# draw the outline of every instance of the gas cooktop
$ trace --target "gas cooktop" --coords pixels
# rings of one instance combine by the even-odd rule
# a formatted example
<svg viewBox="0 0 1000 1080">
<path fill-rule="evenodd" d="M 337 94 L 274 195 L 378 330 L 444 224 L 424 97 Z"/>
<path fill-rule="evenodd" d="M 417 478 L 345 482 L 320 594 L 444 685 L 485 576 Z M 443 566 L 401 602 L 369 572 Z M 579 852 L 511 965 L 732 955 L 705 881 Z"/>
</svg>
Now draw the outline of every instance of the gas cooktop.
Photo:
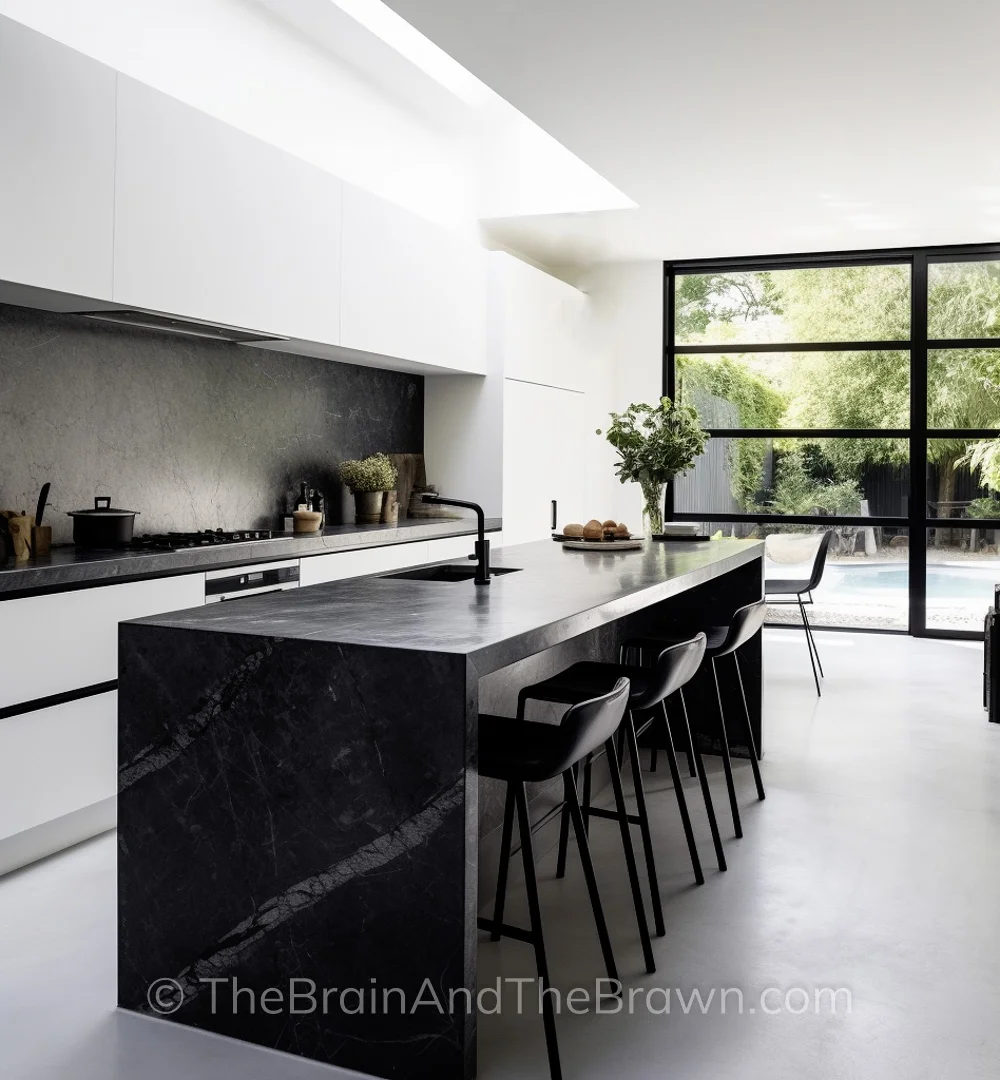
<svg viewBox="0 0 1000 1080">
<path fill-rule="evenodd" d="M 271 539 L 273 533 L 269 530 L 254 530 L 228 531 L 217 529 L 191 532 L 171 532 L 164 534 L 146 534 L 133 538 L 131 549 L 141 551 L 172 551 L 182 549 L 250 542 Z"/>
</svg>

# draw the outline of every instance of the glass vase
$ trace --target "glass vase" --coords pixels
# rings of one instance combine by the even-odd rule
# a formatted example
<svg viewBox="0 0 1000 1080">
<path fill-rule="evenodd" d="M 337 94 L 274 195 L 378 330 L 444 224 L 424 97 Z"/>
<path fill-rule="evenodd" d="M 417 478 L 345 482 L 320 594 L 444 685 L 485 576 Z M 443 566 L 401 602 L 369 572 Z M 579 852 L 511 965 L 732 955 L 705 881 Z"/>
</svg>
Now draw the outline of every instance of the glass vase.
<svg viewBox="0 0 1000 1080">
<path fill-rule="evenodd" d="M 648 539 L 663 532 L 663 515 L 665 484 L 653 481 L 639 481 L 643 499 L 643 535 Z"/>
</svg>

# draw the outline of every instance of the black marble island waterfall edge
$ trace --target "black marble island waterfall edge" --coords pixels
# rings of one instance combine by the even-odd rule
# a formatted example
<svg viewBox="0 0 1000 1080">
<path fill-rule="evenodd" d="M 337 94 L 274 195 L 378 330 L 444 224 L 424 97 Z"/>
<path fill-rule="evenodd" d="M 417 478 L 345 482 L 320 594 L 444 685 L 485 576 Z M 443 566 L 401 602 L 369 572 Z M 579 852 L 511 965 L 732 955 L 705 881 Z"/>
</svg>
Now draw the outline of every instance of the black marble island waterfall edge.
<svg viewBox="0 0 1000 1080">
<path fill-rule="evenodd" d="M 508 707 L 518 685 L 584 655 L 611 660 L 618 635 L 686 622 L 712 604 L 737 606 L 760 596 L 763 546 L 756 541 L 721 541 L 700 545 L 652 545 L 647 551 L 609 554 L 567 552 L 549 542 L 505 548 L 495 562 L 522 570 L 482 587 L 379 577 L 344 581 L 120 625 L 119 742 L 119 1005 L 156 1016 L 147 996 L 156 980 L 175 979 L 183 1002 L 168 1019 L 377 1076 L 453 1080 L 475 1076 L 475 1015 L 465 1011 L 466 993 L 476 992 L 477 861 L 480 824 L 475 732 L 478 708 Z M 287 995 L 295 980 L 300 991 L 316 984 L 316 1009 L 307 996 L 290 1012 Z M 748 687 L 759 719 L 759 650 Z M 274 1016 L 262 1010 L 261 994 L 270 987 L 285 994 L 284 1004 L 269 996 Z"/>
</svg>

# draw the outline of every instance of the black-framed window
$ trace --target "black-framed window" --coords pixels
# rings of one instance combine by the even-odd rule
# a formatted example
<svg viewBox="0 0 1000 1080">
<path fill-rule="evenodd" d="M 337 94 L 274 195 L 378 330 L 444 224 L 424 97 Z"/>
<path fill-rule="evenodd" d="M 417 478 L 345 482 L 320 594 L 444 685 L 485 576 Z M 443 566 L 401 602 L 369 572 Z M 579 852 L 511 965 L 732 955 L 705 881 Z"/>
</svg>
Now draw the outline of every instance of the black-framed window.
<svg viewBox="0 0 1000 1080">
<path fill-rule="evenodd" d="M 664 263 L 664 392 L 696 405 L 713 440 L 694 470 L 668 487 L 666 513 L 677 520 L 700 520 L 745 536 L 835 527 L 842 558 L 832 577 L 865 596 L 857 566 L 879 566 L 883 590 L 896 590 L 886 626 L 920 635 L 970 636 L 993 594 L 989 576 L 1000 570 L 1000 250 L 1000 244 Z M 905 595 L 905 626 L 900 624 L 899 595 Z M 868 556 L 852 563 L 862 544 Z"/>
</svg>

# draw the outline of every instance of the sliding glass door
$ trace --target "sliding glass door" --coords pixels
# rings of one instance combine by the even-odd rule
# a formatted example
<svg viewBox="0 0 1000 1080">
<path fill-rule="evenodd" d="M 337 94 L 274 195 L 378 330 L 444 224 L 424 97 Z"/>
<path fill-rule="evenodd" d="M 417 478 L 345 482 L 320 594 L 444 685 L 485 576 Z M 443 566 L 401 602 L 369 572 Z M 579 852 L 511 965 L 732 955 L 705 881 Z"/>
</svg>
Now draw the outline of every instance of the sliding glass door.
<svg viewBox="0 0 1000 1080">
<path fill-rule="evenodd" d="M 980 631 L 1000 561 L 1000 344 L 1000 247 L 877 252 L 764 260 L 665 264 L 665 393 L 696 406 L 714 438 L 694 469 L 669 487 L 667 512 L 679 520 L 702 520 L 713 532 L 766 538 L 770 576 L 804 576 L 823 531 L 835 533 L 824 581 L 814 595 L 818 625 L 964 635 Z M 771 619 L 796 618 L 791 609 L 775 607 Z"/>
</svg>

